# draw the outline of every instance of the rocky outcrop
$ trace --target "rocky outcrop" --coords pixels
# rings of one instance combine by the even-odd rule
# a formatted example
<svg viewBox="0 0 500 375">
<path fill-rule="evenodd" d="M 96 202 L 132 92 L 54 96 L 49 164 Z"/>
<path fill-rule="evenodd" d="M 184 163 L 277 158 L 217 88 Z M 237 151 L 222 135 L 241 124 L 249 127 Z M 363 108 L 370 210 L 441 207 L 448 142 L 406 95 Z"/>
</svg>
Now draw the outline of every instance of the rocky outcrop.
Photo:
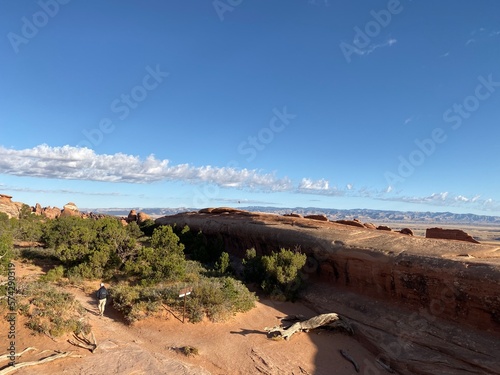
<svg viewBox="0 0 500 375">
<path fill-rule="evenodd" d="M 19 217 L 19 214 L 23 205 L 23 203 L 17 202 L 13 202 L 12 200 L 12 196 L 7 195 L 3 194 L 0 194 L 0 212 L 6 213 L 9 218 L 15 217 L 15 218 Z"/>
<path fill-rule="evenodd" d="M 380 230 L 387 231 L 391 231 L 393 230 L 389 227 L 384 225 L 380 225 L 375 229 Z"/>
<path fill-rule="evenodd" d="M 303 218 L 303 215 L 295 213 L 288 213 L 290 214 L 285 214 L 282 216 L 288 217 L 292 217 Z"/>
<path fill-rule="evenodd" d="M 143 212 L 139 212 L 139 214 L 137 216 L 137 223 L 139 224 L 143 223 L 148 220 L 151 220 L 151 216 Z"/>
<path fill-rule="evenodd" d="M 53 207 L 47 206 L 49 207 L 44 207 L 41 214 L 48 219 L 55 219 L 61 216 L 61 209 L 60 209 L 57 207 Z"/>
<path fill-rule="evenodd" d="M 82 216 L 78 208 L 75 203 L 71 202 L 70 202 L 65 205 L 64 206 L 62 211 L 61 212 L 60 216 L 64 217 L 69 216 Z"/>
<path fill-rule="evenodd" d="M 304 216 L 305 219 L 309 219 L 313 220 L 324 221 L 326 222 L 329 221 L 329 220 L 326 215 L 322 214 L 316 214 L 312 215 L 308 215 Z"/>
<path fill-rule="evenodd" d="M 136 213 L 138 212 L 134 209 L 132 209 L 125 220 L 126 220 L 127 223 L 135 222 L 139 224 L 151 219 L 151 216 L 143 212 Z"/>
<path fill-rule="evenodd" d="M 369 222 L 367 223 L 362 224 L 364 225 L 364 227 L 371 229 L 375 229 L 377 228 L 375 224 Z"/>
<path fill-rule="evenodd" d="M 471 236 L 462 230 L 452 229 L 446 229 L 440 228 L 434 227 L 436 228 L 428 228 L 426 231 L 426 238 L 453 240 L 463 241 L 475 243 L 479 244 L 480 242 L 476 240 Z"/>
<path fill-rule="evenodd" d="M 404 228 L 400 230 L 399 233 L 412 236 L 414 235 L 413 231 L 409 228 Z"/>
<path fill-rule="evenodd" d="M 352 220 L 337 220 L 334 222 L 341 224 L 354 226 L 359 227 L 365 227 L 365 225 L 358 220 L 356 219 Z"/>
<path fill-rule="evenodd" d="M 300 248 L 308 257 L 307 265 L 301 272 L 310 285 L 323 284 L 332 290 L 322 287 L 325 300 L 324 307 L 329 303 L 337 312 L 341 308 L 333 290 L 342 291 L 372 299 L 374 308 L 378 306 L 380 313 L 376 318 L 369 304 L 355 305 L 350 298 L 343 301 L 347 317 L 356 320 L 358 339 L 379 355 L 396 370 L 403 374 L 462 374 L 500 373 L 495 363 L 497 356 L 489 354 L 494 346 L 499 353 L 500 319 L 500 247 L 462 242 L 422 238 L 385 230 L 375 230 L 329 222 L 323 222 L 271 214 L 227 212 L 222 214 L 206 213 L 188 213 L 163 217 L 156 220 L 158 224 L 187 226 L 196 231 L 200 230 L 207 235 L 222 236 L 227 251 L 242 258 L 247 248 L 255 247 L 257 254 L 268 254 L 281 248 Z M 411 352 L 407 355 L 402 354 L 405 349 Z"/>
<path fill-rule="evenodd" d="M 137 213 L 135 209 L 132 209 L 129 213 L 126 220 L 128 223 L 133 222 L 137 222 Z"/>
</svg>

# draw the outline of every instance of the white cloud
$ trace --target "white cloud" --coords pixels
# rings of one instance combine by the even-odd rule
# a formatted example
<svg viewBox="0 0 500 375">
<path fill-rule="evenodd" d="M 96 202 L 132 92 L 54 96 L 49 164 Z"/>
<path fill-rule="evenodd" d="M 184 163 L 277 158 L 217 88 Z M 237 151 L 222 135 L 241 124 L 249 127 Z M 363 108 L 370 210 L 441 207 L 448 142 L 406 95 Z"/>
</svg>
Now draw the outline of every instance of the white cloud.
<svg viewBox="0 0 500 375">
<path fill-rule="evenodd" d="M 328 181 L 323 179 L 315 181 L 312 180 L 307 178 L 303 178 L 300 183 L 299 186 L 299 190 L 304 190 L 302 189 L 309 190 L 321 190 L 325 191 L 329 190 L 329 183 Z"/>
<path fill-rule="evenodd" d="M 67 146 L 59 147 L 51 147 L 47 145 L 40 145 L 30 149 L 18 150 L 10 149 L 0 146 L 0 173 L 12 175 L 58 179 L 87 180 L 109 182 L 148 183 L 166 180 L 193 183 L 211 183 L 221 186 L 277 191 L 292 190 L 292 184 L 289 178 L 278 178 L 273 174 L 263 174 L 254 170 L 207 166 L 195 167 L 187 164 L 171 165 L 169 161 L 157 159 L 152 154 L 143 160 L 136 156 L 119 153 L 111 155 L 103 154 L 96 154 L 92 149 Z"/>
<path fill-rule="evenodd" d="M 395 44 L 397 43 L 397 39 L 392 38 L 383 43 L 377 44 L 372 44 L 366 48 L 364 49 L 357 48 L 356 45 L 359 44 L 359 40 L 353 40 L 354 46 L 351 46 L 354 53 L 355 53 L 361 56 L 368 55 L 372 53 L 374 51 L 379 48 L 386 47 L 390 47 Z"/>
</svg>

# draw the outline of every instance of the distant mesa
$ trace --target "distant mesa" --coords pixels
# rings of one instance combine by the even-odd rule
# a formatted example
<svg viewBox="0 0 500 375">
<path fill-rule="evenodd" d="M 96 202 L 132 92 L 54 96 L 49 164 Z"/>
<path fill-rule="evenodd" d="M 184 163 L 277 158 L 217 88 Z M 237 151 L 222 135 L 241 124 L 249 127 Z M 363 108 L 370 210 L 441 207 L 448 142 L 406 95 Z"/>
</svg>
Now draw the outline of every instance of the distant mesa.
<svg viewBox="0 0 500 375">
<path fill-rule="evenodd" d="M 440 228 L 434 227 L 436 228 L 428 228 L 426 231 L 426 238 L 444 239 L 449 240 L 454 240 L 470 242 L 479 244 L 480 242 L 476 240 L 471 236 L 462 230 L 454 229 L 446 229 Z"/>
</svg>

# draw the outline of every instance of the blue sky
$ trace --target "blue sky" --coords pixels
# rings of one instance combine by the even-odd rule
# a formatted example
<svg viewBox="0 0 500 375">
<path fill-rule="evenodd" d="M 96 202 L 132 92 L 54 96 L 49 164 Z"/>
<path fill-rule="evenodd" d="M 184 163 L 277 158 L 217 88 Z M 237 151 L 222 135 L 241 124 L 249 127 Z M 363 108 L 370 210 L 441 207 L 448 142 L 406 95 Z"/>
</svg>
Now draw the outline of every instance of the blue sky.
<svg viewBox="0 0 500 375">
<path fill-rule="evenodd" d="M 357 208 L 468 213 L 500 215 L 500 146 L 500 4 L 494 0 L 422 2 L 405 0 L 359 2 L 326 0 L 104 1 L 55 0 L 25 1 L 0 0 L 0 193 L 14 195 L 14 201 L 60 207 L 71 200 L 83 208 L 114 207 L 195 207 L 256 205 L 286 207 Z"/>
</svg>

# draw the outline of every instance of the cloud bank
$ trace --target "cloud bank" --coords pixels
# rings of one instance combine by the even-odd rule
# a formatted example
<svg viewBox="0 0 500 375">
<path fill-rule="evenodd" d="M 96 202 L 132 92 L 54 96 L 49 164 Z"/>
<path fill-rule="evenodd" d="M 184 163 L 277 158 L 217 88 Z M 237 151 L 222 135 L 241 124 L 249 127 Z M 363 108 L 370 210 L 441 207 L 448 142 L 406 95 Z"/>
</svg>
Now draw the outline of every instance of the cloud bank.
<svg viewBox="0 0 500 375">
<path fill-rule="evenodd" d="M 60 179 L 85 180 L 106 182 L 143 183 L 149 183 L 161 181 L 180 181 L 190 183 L 211 183 L 224 187 L 230 187 L 277 191 L 284 191 L 292 189 L 292 184 L 289 178 L 278 178 L 273 174 L 268 173 L 264 174 L 254 170 L 206 166 L 197 167 L 186 164 L 173 165 L 167 160 L 160 160 L 151 155 L 143 160 L 137 156 L 128 155 L 121 153 L 111 155 L 105 154 L 96 154 L 92 149 L 68 146 L 58 147 L 51 147 L 47 145 L 40 145 L 30 149 L 18 150 L 10 149 L 0 146 L 0 173 L 17 176 L 21 176 Z"/>
<path fill-rule="evenodd" d="M 239 169 L 227 167 L 195 166 L 184 164 L 173 165 L 167 160 L 157 159 L 153 154 L 144 159 L 136 156 L 121 153 L 111 154 L 97 154 L 91 149 L 71 146 L 53 147 L 43 144 L 30 149 L 16 150 L 0 146 L 0 174 L 19 176 L 59 179 L 95 181 L 119 183 L 145 184 L 163 181 L 174 181 L 195 184 L 213 184 L 221 187 L 264 192 L 287 192 L 332 197 L 360 197 L 386 201 L 447 207 L 467 207 L 490 211 L 500 210 L 500 204 L 490 198 L 483 198 L 479 195 L 456 195 L 449 192 L 434 193 L 427 196 L 401 196 L 401 191 L 395 192 L 391 186 L 381 189 L 362 187 L 356 188 L 350 183 L 343 188 L 338 188 L 325 179 L 313 180 L 309 178 L 302 178 L 296 185 L 287 177 L 279 178 L 273 173 L 262 173 L 257 170 Z"/>
</svg>

